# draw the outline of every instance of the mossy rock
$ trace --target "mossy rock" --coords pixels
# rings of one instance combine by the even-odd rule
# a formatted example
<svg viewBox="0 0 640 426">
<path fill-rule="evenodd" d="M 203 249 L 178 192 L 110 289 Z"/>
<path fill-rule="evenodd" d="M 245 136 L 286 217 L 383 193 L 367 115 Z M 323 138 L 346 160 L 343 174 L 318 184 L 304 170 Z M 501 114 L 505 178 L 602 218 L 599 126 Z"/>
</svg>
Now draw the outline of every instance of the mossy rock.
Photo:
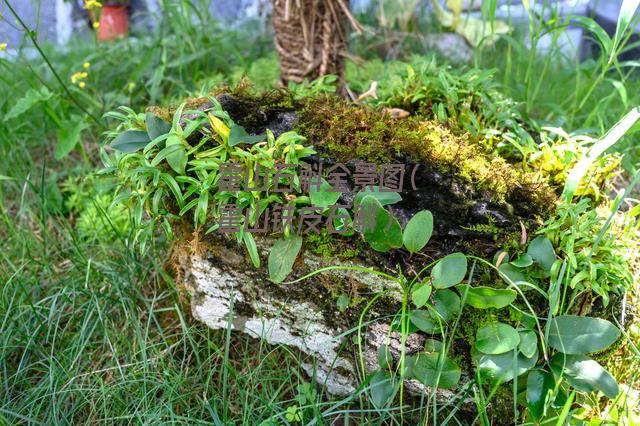
<svg viewBox="0 0 640 426">
<path fill-rule="evenodd" d="M 556 204 L 554 190 L 517 166 L 489 154 L 462 136 L 456 136 L 444 126 L 420 117 L 397 119 L 385 111 L 352 104 L 333 95 L 296 101 L 288 92 L 277 91 L 259 95 L 243 90 L 224 90 L 214 94 L 235 122 L 254 135 L 270 129 L 277 134 L 293 130 L 306 137 L 318 153 L 310 162 L 353 164 L 357 161 L 406 164 L 408 170 L 417 170 L 413 176 L 405 175 L 401 202 L 393 206 L 394 213 L 403 224 L 417 212 L 426 208 L 434 214 L 434 236 L 422 252 L 413 256 L 402 250 L 380 253 L 374 251 L 357 236 L 347 237 L 323 234 L 306 236 L 303 248 L 288 279 L 293 280 L 324 266 L 352 265 L 410 276 L 426 264 L 456 250 L 488 258 L 505 245 L 520 251 L 521 225 L 532 231 Z M 403 291 L 397 284 L 365 273 L 332 271 L 295 284 L 276 284 L 270 281 L 265 268 L 254 269 L 246 249 L 233 239 L 220 234 L 201 235 L 188 227 L 178 237 L 174 249 L 175 271 L 189 293 L 194 317 L 212 328 L 226 329 L 230 318 L 233 329 L 264 338 L 270 343 L 290 345 L 314 359 L 304 368 L 326 384 L 330 393 L 343 394 L 355 390 L 360 362 L 352 333 L 365 323 L 370 325 L 363 333 L 367 371 L 375 368 L 375 343 L 395 335 L 389 329 L 390 319 L 402 309 Z M 469 353 L 473 337 L 473 326 L 459 328 L 451 355 L 463 366 L 463 378 L 473 373 Z M 273 238 L 256 236 L 263 266 L 273 243 Z M 208 99 L 191 99 L 185 109 L 207 109 L 212 105 Z M 478 270 L 475 278 L 487 285 L 495 285 L 496 275 Z M 419 351 L 425 335 L 414 333 L 409 336 L 417 343 L 407 351 Z M 173 110 L 153 109 L 153 113 L 169 118 Z M 442 391 L 437 396 L 443 401 L 453 397 L 454 392 Z M 338 297 L 348 297 L 348 306 L 338 306 Z M 426 387 L 413 384 L 416 393 L 428 392 Z M 508 322 L 510 312 L 500 312 L 500 320 Z M 343 194 L 341 201 L 348 204 L 354 195 Z M 473 402 L 467 401 L 464 408 L 473 412 Z M 372 303 L 372 298 L 386 291 L 385 296 Z"/>
</svg>

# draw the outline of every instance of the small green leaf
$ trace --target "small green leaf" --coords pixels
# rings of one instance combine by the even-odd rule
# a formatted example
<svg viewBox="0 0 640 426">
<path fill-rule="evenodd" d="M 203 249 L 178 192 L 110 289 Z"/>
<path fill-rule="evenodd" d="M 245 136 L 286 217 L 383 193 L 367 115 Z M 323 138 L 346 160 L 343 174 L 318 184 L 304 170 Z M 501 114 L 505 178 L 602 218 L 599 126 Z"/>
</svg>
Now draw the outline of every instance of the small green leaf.
<svg viewBox="0 0 640 426">
<path fill-rule="evenodd" d="M 439 388 L 450 389 L 455 387 L 459 382 L 461 371 L 458 365 L 452 360 L 440 353 L 431 353 L 424 352 L 411 356 L 407 357 L 406 362 L 410 373 L 410 377 L 414 378 L 422 383 L 426 386 L 433 388 Z"/>
<path fill-rule="evenodd" d="M 475 346 L 480 351 L 486 354 L 495 355 L 502 354 L 511 351 L 517 347 L 520 342 L 520 338 L 518 332 L 512 327 L 506 324 L 500 323 L 492 323 L 477 330 Z"/>
<path fill-rule="evenodd" d="M 154 140 L 158 137 L 168 133 L 171 129 L 171 124 L 151 113 L 147 112 L 145 117 L 146 121 L 147 133 L 150 140 Z"/>
<path fill-rule="evenodd" d="M 440 260 L 433 268 L 431 274 L 434 288 L 445 288 L 453 286 L 460 283 L 466 275 L 467 269 L 467 259 L 465 255 L 461 253 L 453 253 Z"/>
<path fill-rule="evenodd" d="M 410 314 L 410 322 L 414 325 L 420 330 L 426 333 L 431 334 L 435 333 L 440 330 L 440 327 L 438 321 L 433 319 L 429 311 L 421 310 L 413 310 Z"/>
<path fill-rule="evenodd" d="M 247 249 L 253 264 L 256 268 L 260 268 L 260 259 L 255 241 L 251 233 L 249 232 L 243 232 L 243 240 Z"/>
<path fill-rule="evenodd" d="M 429 300 L 431 293 L 432 289 L 431 284 L 427 281 L 416 284 L 412 290 L 412 299 L 415 306 L 419 308 L 425 305 Z"/>
<path fill-rule="evenodd" d="M 397 219 L 390 214 L 380 203 L 377 199 L 369 195 L 362 200 L 362 214 L 367 215 L 375 215 L 375 227 L 370 227 L 366 226 L 363 233 L 365 241 L 368 242 L 373 249 L 380 252 L 386 252 L 394 248 L 402 247 L 402 230 Z"/>
<path fill-rule="evenodd" d="M 620 331 L 615 325 L 608 321 L 600 318 L 567 315 L 557 317 L 551 320 L 549 327 L 549 345 L 557 350 L 566 354 L 573 354 L 580 355 L 588 353 L 595 352 L 605 349 L 617 340 L 620 335 Z"/>
<path fill-rule="evenodd" d="M 551 370 L 558 376 L 562 375 L 572 387 L 583 392 L 587 392 L 600 391 L 609 398 L 613 399 L 617 396 L 619 389 L 616 381 L 610 373 L 594 360 L 582 355 L 565 355 L 557 352 L 550 362 Z"/>
<path fill-rule="evenodd" d="M 509 263 L 502 263 L 498 268 L 499 272 L 505 275 L 511 282 L 515 284 L 521 282 L 523 282 L 527 280 L 525 275 L 521 272 L 519 268 L 516 267 Z"/>
<path fill-rule="evenodd" d="M 341 294 L 338 298 L 336 303 L 340 312 L 344 312 L 349 306 L 350 301 L 349 296 L 345 294 Z"/>
<path fill-rule="evenodd" d="M 370 383 L 371 399 L 376 408 L 383 408 L 392 402 L 398 389 L 399 385 L 395 379 L 387 372 L 381 371 L 377 371 L 372 377 Z"/>
<path fill-rule="evenodd" d="M 448 320 L 452 318 L 460 309 L 460 299 L 457 294 L 453 291 L 448 289 L 440 289 L 435 293 L 434 298 L 434 307 L 437 312 L 442 316 L 444 320 Z"/>
<path fill-rule="evenodd" d="M 520 339 L 520 343 L 518 347 L 519 351 L 526 357 L 528 358 L 532 357 L 535 353 L 537 349 L 537 335 L 532 331 L 520 331 L 519 333 Z"/>
<path fill-rule="evenodd" d="M 172 169 L 177 173 L 183 175 L 185 174 L 185 170 L 188 159 L 187 158 L 186 150 L 182 142 L 178 136 L 172 134 L 167 138 L 166 143 L 166 149 L 168 153 L 166 156 L 166 159 Z"/>
<path fill-rule="evenodd" d="M 518 258 L 510 262 L 513 266 L 520 268 L 525 268 L 533 264 L 533 260 L 531 256 L 527 253 L 522 253 Z"/>
<path fill-rule="evenodd" d="M 403 233 L 403 242 L 405 247 L 412 253 L 419 252 L 427 243 L 431 237 L 433 229 L 433 217 L 431 212 L 426 210 L 415 214 L 407 224 Z"/>
<path fill-rule="evenodd" d="M 434 353 L 439 352 L 442 350 L 443 344 L 442 342 L 437 340 L 431 339 L 426 339 L 425 342 L 424 347 L 424 351 L 428 353 Z"/>
<path fill-rule="evenodd" d="M 371 188 L 367 188 L 358 192 L 354 199 L 353 206 L 355 207 L 361 203 L 365 196 L 369 196 L 373 197 L 379 201 L 382 206 L 394 204 L 402 200 L 402 199 L 399 193 L 390 191 L 386 191 L 380 192 L 380 186 L 372 186 Z"/>
<path fill-rule="evenodd" d="M 32 108 L 39 103 L 47 100 L 52 97 L 52 93 L 45 87 L 43 85 L 40 90 L 34 89 L 29 89 L 23 98 L 18 99 L 4 117 L 3 120 L 5 122 L 18 117 Z"/>
<path fill-rule="evenodd" d="M 544 414 L 544 409 L 548 402 L 547 400 L 550 391 L 554 389 L 555 383 L 552 374 L 539 370 L 533 370 L 529 372 L 527 379 L 527 384 L 526 395 L 528 407 L 534 419 L 539 420 Z"/>
<path fill-rule="evenodd" d="M 516 351 L 511 351 L 497 355 L 486 354 L 479 351 L 474 347 L 471 352 L 472 357 L 481 375 L 485 376 L 495 382 L 507 382 L 518 376 L 522 375 L 534 366 L 537 361 L 537 350 L 533 357 L 528 358 Z"/>
<path fill-rule="evenodd" d="M 535 262 L 539 264 L 545 271 L 549 272 L 556 259 L 552 243 L 549 239 L 543 236 L 540 236 L 531 241 L 528 247 L 527 252 Z"/>
<path fill-rule="evenodd" d="M 389 369 L 393 362 L 393 358 L 388 345 L 383 344 L 377 348 L 377 358 L 380 368 L 385 369 Z"/>
<path fill-rule="evenodd" d="M 331 185 L 323 179 L 322 180 L 320 185 L 319 192 L 314 184 L 309 191 L 309 195 L 312 205 L 316 207 L 325 208 L 335 205 L 341 195 L 342 192 L 334 191 Z"/>
<path fill-rule="evenodd" d="M 115 138 L 110 144 L 111 148 L 122 152 L 129 153 L 135 152 L 143 148 L 151 141 L 148 136 L 147 132 L 136 130 L 130 130 L 124 132 Z"/>
<path fill-rule="evenodd" d="M 241 144 L 248 144 L 252 145 L 259 142 L 267 140 L 265 135 L 259 135 L 253 136 L 248 134 L 244 128 L 244 127 L 235 124 L 231 124 L 230 131 L 228 141 L 229 146 L 232 147 Z"/>
<path fill-rule="evenodd" d="M 501 308 L 508 306 L 516 299 L 517 293 L 511 289 L 498 289 L 482 286 L 476 287 L 472 287 L 466 284 L 457 285 L 457 287 L 464 296 L 466 290 L 466 298 L 465 302 L 476 309 Z"/>
<path fill-rule="evenodd" d="M 302 245 L 302 238 L 297 235 L 291 235 L 288 237 L 277 240 L 270 251 L 268 263 L 270 279 L 276 283 L 282 282 L 289 274 L 292 271 L 293 265 Z"/>
<path fill-rule="evenodd" d="M 77 116 L 73 116 L 70 120 L 63 121 L 57 133 L 58 139 L 54 155 L 56 160 L 60 160 L 69 154 L 79 142 L 82 131 L 88 128 L 89 126 L 84 120 Z"/>
</svg>

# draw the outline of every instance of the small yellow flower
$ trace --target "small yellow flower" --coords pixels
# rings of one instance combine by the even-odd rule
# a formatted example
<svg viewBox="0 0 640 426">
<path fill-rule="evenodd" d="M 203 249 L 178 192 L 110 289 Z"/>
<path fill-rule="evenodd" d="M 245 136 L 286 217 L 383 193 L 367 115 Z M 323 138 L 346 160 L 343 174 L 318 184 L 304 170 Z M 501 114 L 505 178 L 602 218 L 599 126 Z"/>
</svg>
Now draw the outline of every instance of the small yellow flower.
<svg viewBox="0 0 640 426">
<path fill-rule="evenodd" d="M 83 68 L 86 70 L 90 70 L 89 69 L 91 66 L 92 65 L 88 62 L 86 62 L 83 64 Z"/>
<path fill-rule="evenodd" d="M 80 81 L 86 79 L 88 76 L 88 74 L 89 73 L 80 71 L 75 73 L 71 76 L 71 80 L 73 84 L 75 84 Z"/>
<path fill-rule="evenodd" d="M 128 91 L 130 92 L 134 90 L 136 86 L 136 83 L 134 82 L 129 82 L 128 85 Z"/>
<path fill-rule="evenodd" d="M 99 9 L 103 6 L 102 5 L 99 1 L 95 0 L 85 0 L 84 3 L 84 8 L 87 10 L 92 10 Z"/>
<path fill-rule="evenodd" d="M 96 22 L 93 22 L 92 27 L 93 25 L 93 28 L 97 30 L 100 26 L 100 23 L 98 21 L 94 21 Z"/>
<path fill-rule="evenodd" d="M 7 43 L 0 43 L 0 52 L 6 51 L 7 49 Z"/>
<path fill-rule="evenodd" d="M 78 84 L 79 88 L 84 89 L 86 87 L 86 83 L 84 82 L 79 82 Z"/>
</svg>

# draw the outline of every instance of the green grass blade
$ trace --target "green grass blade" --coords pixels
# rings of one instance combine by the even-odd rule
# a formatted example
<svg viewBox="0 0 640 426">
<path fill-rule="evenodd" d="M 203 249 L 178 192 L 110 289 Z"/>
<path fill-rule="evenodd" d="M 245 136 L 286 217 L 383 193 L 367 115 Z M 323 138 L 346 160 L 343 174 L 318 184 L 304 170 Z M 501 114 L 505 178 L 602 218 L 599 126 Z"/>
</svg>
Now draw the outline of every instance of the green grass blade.
<svg viewBox="0 0 640 426">
<path fill-rule="evenodd" d="M 618 47 L 630 25 L 637 10 L 640 5 L 640 0 L 624 0 L 622 4 L 618 19 L 616 31 L 613 42 L 613 49 L 610 53 L 609 60 L 609 64 L 614 62 Z"/>
<path fill-rule="evenodd" d="M 571 171 L 567 180 L 563 191 L 562 198 L 565 202 L 570 202 L 580 182 L 587 172 L 593 162 L 608 149 L 622 139 L 622 138 L 640 117 L 640 108 L 636 107 L 628 113 L 615 125 L 597 142 L 592 146 L 588 152 L 574 167 Z"/>
</svg>

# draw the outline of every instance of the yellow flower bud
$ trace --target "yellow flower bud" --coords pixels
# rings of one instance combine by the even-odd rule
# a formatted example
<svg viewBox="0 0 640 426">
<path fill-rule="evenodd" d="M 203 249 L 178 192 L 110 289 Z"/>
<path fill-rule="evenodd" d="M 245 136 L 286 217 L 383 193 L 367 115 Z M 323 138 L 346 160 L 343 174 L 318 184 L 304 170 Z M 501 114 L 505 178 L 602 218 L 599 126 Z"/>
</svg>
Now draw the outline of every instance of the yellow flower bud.
<svg viewBox="0 0 640 426">
<path fill-rule="evenodd" d="M 95 30 L 99 29 L 100 25 L 101 24 L 97 21 L 94 21 L 92 25 L 94 29 L 97 29 Z"/>
<path fill-rule="evenodd" d="M 7 43 L 0 43 L 0 52 L 8 50 L 7 49 Z"/>
<path fill-rule="evenodd" d="M 85 82 L 82 82 L 78 83 L 78 86 L 82 89 L 84 89 L 86 85 L 86 83 Z"/>
<path fill-rule="evenodd" d="M 87 70 L 90 68 L 91 64 L 89 62 L 85 62 L 83 65 L 83 67 L 86 71 Z"/>
</svg>

